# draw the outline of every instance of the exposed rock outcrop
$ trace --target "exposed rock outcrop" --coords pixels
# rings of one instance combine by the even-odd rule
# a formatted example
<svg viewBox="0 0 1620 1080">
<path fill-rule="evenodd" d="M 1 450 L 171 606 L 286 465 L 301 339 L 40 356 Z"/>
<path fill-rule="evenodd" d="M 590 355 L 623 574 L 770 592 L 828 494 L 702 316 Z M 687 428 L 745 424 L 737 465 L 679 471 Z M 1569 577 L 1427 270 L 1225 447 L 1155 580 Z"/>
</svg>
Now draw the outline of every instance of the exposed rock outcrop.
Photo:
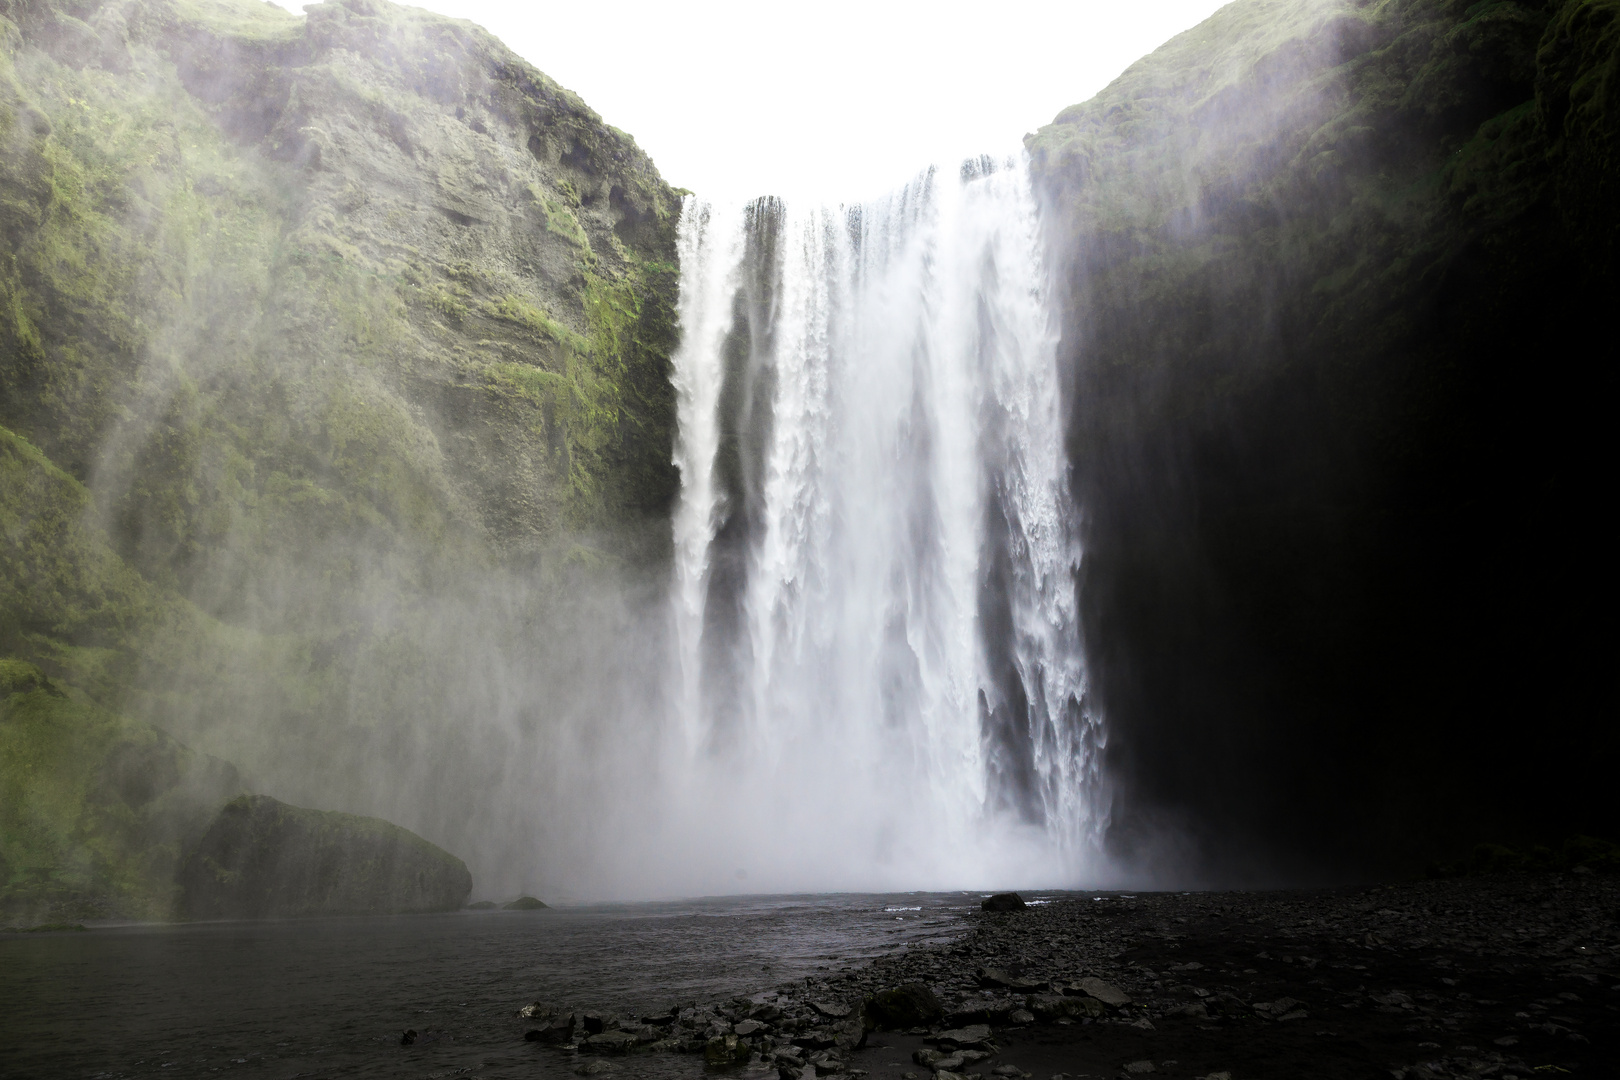
<svg viewBox="0 0 1620 1080">
<path fill-rule="evenodd" d="M 630 137 L 474 24 L 375 0 L 316 3 L 302 17 L 258 0 L 0 0 L 0 653 L 29 659 L 107 708 L 221 753 L 292 801 L 327 805 L 337 790 L 372 792 L 371 801 L 343 808 L 397 818 L 498 781 L 504 767 L 473 720 L 501 713 L 517 673 L 547 687 L 534 732 L 571 708 L 569 680 L 548 672 L 609 665 L 580 594 L 599 599 L 632 575 L 657 575 L 670 544 L 666 510 L 673 493 L 675 230 L 681 200 Z M 474 814 L 451 814 L 469 833 L 446 838 L 460 850 L 479 850 Z"/>
<path fill-rule="evenodd" d="M 336 914 L 413 913 L 456 910 L 463 905 L 471 891 L 471 876 L 462 861 L 413 833 L 380 819 L 293 807 L 266 796 L 242 796 L 224 806 L 179 872 L 181 915 L 191 919 L 288 917 Z"/>
<path fill-rule="evenodd" d="M 1094 99 L 1065 110 L 1028 142 L 1057 252 L 1075 497 L 1085 509 L 1083 582 L 1092 691 L 1109 720 L 1109 761 L 1123 811 L 1196 828 L 1225 866 L 1269 848 L 1289 869 L 1414 866 L 1453 843 L 1504 838 L 1516 843 L 1620 830 L 1620 811 L 1603 793 L 1620 757 L 1598 621 L 1615 606 L 1617 583 L 1600 492 L 1612 476 L 1612 365 L 1603 361 L 1619 279 L 1615 191 L 1620 130 L 1620 5 L 1610 0 L 1238 0 L 1134 65 Z M 1519 797 L 1503 801 L 1481 778 L 1514 775 Z"/>
</svg>

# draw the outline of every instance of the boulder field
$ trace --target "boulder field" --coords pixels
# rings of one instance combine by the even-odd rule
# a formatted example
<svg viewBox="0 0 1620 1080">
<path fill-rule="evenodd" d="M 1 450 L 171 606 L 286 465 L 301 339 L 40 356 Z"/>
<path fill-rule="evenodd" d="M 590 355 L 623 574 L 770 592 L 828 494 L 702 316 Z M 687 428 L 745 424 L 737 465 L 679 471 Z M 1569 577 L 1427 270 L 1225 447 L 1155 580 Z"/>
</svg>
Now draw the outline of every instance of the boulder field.
<svg viewBox="0 0 1620 1080">
<path fill-rule="evenodd" d="M 627 1016 L 542 1003 L 526 1004 L 514 1018 L 511 1037 L 561 1049 L 582 1076 L 613 1070 L 616 1057 L 637 1052 L 698 1054 L 710 1069 L 769 1064 L 783 1080 L 956 1080 L 960 1077 L 1072 1080 L 1152 1073 L 1184 1078 L 1281 1077 L 1363 1078 L 1377 1072 L 1400 1080 L 1507 1079 L 1601 1070 L 1620 1031 L 1620 927 L 1615 917 L 1620 894 L 1612 869 L 1613 846 L 1581 842 L 1558 868 L 1338 890 L 1071 895 L 1014 912 L 967 912 L 959 936 L 949 944 L 917 947 L 821 977 L 721 1001 L 678 1003 L 657 1014 Z"/>
</svg>

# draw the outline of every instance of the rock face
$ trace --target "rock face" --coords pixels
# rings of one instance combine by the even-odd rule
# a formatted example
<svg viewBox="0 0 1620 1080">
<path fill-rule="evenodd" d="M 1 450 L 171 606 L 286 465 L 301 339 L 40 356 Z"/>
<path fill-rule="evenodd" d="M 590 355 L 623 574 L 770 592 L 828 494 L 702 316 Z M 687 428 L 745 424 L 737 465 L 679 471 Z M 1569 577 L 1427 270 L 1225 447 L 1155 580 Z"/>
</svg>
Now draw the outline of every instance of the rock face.
<svg viewBox="0 0 1620 1080">
<path fill-rule="evenodd" d="M 244 792 L 242 778 L 230 764 L 194 751 L 159 730 L 91 704 L 51 680 L 32 663 L 0 658 L 0 922 L 40 923 L 82 919 L 166 919 L 173 915 L 177 898 L 176 874 L 185 851 L 197 842 L 223 803 Z"/>
<path fill-rule="evenodd" d="M 1406 865 L 1433 856 L 1437 836 L 1522 843 L 1620 831 L 1620 804 L 1602 795 L 1616 767 L 1615 687 L 1593 645 L 1592 619 L 1615 606 L 1617 583 L 1600 499 L 1613 467 L 1610 366 L 1600 360 L 1620 282 L 1620 103 L 1613 74 L 1620 59 L 1620 6 L 1611 0 L 1493 2 L 1238 0 L 1136 64 L 1093 100 L 1066 109 L 1027 142 L 1058 256 L 1075 496 L 1085 509 L 1083 581 L 1091 674 L 1108 705 L 1109 755 L 1126 805 L 1163 808 L 1250 853 L 1258 842 L 1322 865 Z M 1511 772 L 1529 787 L 1508 805 L 1478 778 Z M 1514 737 L 1527 714 L 1547 718 L 1530 743 Z M 1545 632 L 1501 636 L 1494 627 L 1534 625 Z M 1498 513 L 1502 491 L 1514 492 L 1509 520 Z"/>
<path fill-rule="evenodd" d="M 262 918 L 340 914 L 412 913 L 456 910 L 464 904 L 471 890 L 471 876 L 462 861 L 408 831 L 379 819 L 292 807 L 266 796 L 243 796 L 225 805 L 180 871 L 181 913 L 186 918 Z"/>
<path fill-rule="evenodd" d="M 1022 910 L 1027 906 L 1018 893 L 1001 893 L 985 898 L 981 903 L 981 910 L 995 912 L 1004 912 Z"/>
<path fill-rule="evenodd" d="M 566 714 L 571 684 L 542 670 L 576 648 L 606 662 L 590 614 L 567 606 L 581 580 L 596 598 L 634 574 L 658 575 L 670 544 L 667 509 L 673 495 L 675 231 L 681 200 L 631 138 L 476 25 L 374 0 L 319 3 L 300 17 L 258 0 L 0 0 L 0 572 L 0 653 L 35 661 L 102 704 L 224 754 L 296 802 L 329 802 L 338 788 L 377 793 L 357 810 L 401 820 L 427 797 L 448 803 L 500 772 L 498 756 L 475 737 L 505 679 L 467 677 L 521 640 L 522 663 Z"/>
</svg>

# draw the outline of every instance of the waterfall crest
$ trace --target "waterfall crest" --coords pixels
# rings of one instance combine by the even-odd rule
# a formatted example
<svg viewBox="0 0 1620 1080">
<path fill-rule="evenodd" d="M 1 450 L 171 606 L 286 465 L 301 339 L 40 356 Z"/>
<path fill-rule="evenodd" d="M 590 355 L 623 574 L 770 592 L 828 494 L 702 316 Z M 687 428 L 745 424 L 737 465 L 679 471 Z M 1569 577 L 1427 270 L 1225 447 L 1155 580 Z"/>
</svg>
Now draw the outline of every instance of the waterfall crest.
<svg viewBox="0 0 1620 1080">
<path fill-rule="evenodd" d="M 1092 862 L 1103 821 L 1099 760 L 1104 728 L 1088 705 L 1076 599 L 1079 552 L 1065 472 L 1054 334 L 1036 210 L 1024 161 L 982 158 L 956 170 L 930 169 L 890 196 L 854 207 L 797 206 L 769 198 L 727 207 L 687 197 L 680 225 L 682 346 L 675 359 L 682 489 L 674 525 L 675 737 L 685 809 L 715 835 L 738 842 L 714 865 L 776 889 L 990 884 L 1016 874 L 1025 883 L 1073 882 Z"/>
</svg>

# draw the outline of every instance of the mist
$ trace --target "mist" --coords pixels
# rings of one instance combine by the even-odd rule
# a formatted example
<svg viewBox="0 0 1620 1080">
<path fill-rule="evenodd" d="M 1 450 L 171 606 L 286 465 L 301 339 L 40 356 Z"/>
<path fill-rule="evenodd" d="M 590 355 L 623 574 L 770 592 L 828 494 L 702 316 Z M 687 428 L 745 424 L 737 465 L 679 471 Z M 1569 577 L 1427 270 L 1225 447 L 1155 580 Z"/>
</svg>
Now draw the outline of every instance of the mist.
<svg viewBox="0 0 1620 1080">
<path fill-rule="evenodd" d="M 37 658 L 68 685 L 240 768 L 251 788 L 297 805 L 387 817 L 466 860 L 478 898 L 617 899 L 756 892 L 1247 884 L 1351 879 L 1501 833 L 1524 839 L 1597 812 L 1559 787 L 1531 822 L 1486 804 L 1476 776 L 1512 765 L 1511 719 L 1546 690 L 1490 636 L 1477 580 L 1521 549 L 1551 567 L 1557 554 L 1527 526 L 1452 563 L 1490 529 L 1491 469 L 1513 476 L 1577 539 L 1591 535 L 1578 512 L 1528 479 L 1545 465 L 1600 461 L 1546 393 L 1515 399 L 1513 351 L 1575 341 L 1599 274 L 1563 295 L 1547 269 L 1591 255 L 1570 215 L 1602 201 L 1540 173 L 1495 187 L 1472 172 L 1504 138 L 1555 154 L 1532 109 L 1540 18 L 1465 25 L 1334 0 L 1228 5 L 1026 139 L 910 163 L 877 193 L 847 177 L 760 194 L 674 189 L 638 143 L 479 27 L 414 9 L 349 0 L 293 17 L 264 4 L 227 4 L 196 18 L 126 6 L 19 14 L 31 44 L 11 55 L 7 224 L 25 257 L 8 335 L 6 422 L 88 498 L 71 543 L 1 629 L 8 651 Z M 1526 649 L 1547 670 L 1594 648 L 1569 619 L 1562 636 Z M 1473 198 L 1511 222 L 1522 265 L 1485 242 Z M 1523 419 L 1539 436 L 1523 461 L 1490 449 L 1490 431 Z M 1589 679 L 1549 692 L 1566 718 L 1599 715 Z M 1537 750 L 1544 776 L 1592 723 L 1574 720 Z M 1508 574 L 1509 608 L 1534 621 L 1539 588 Z M 1519 288 L 1557 317 L 1515 323 Z M 1446 94 L 1391 93 L 1389 72 Z"/>
</svg>

